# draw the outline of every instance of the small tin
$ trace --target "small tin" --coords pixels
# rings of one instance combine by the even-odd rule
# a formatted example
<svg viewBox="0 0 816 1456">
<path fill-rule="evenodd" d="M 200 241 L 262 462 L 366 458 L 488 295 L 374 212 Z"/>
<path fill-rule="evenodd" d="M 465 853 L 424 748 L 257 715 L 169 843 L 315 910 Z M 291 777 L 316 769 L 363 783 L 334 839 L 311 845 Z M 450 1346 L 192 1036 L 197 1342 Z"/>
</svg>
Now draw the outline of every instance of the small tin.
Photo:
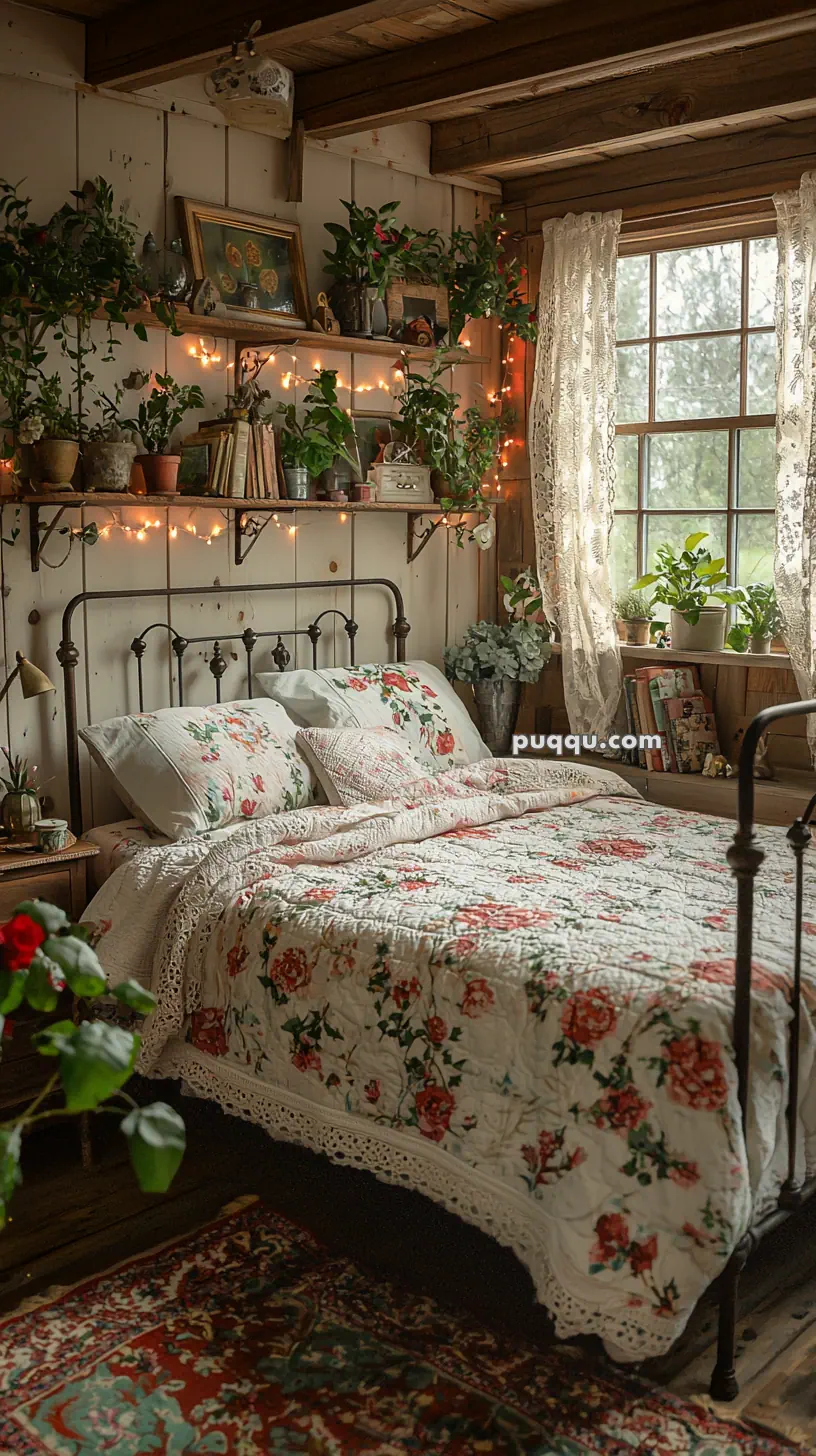
<svg viewBox="0 0 816 1456">
<path fill-rule="evenodd" d="M 68 825 L 66 820 L 55 818 L 38 820 L 34 826 L 38 849 L 44 852 L 54 852 L 66 848 L 68 840 Z"/>
</svg>

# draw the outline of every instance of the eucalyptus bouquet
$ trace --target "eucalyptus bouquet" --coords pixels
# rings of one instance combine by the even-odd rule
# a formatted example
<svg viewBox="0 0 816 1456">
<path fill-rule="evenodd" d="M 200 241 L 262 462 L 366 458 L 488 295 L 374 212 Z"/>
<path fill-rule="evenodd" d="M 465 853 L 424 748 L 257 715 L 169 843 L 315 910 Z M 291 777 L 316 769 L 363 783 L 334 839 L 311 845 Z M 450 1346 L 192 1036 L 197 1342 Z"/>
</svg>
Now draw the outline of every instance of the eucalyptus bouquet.
<svg viewBox="0 0 816 1456">
<path fill-rule="evenodd" d="M 53 1072 L 32 1104 L 0 1125 L 0 1229 L 5 1225 L 11 1196 L 22 1180 L 21 1161 L 23 1135 L 36 1124 L 83 1113 L 105 1113 L 119 1116 L 139 1186 L 144 1192 L 166 1192 L 180 1164 L 185 1148 L 185 1123 L 175 1110 L 161 1101 L 141 1107 L 123 1090 L 137 1061 L 142 1038 L 134 1031 L 97 1019 L 50 1021 L 30 1038 L 37 1052 L 52 1060 Z M 7 1018 L 24 1003 L 36 1012 L 53 1013 L 64 990 L 87 1003 L 109 996 L 133 1014 L 146 1015 L 156 1008 L 155 997 L 132 979 L 110 987 L 93 947 L 88 927 L 70 924 L 63 910 L 47 902 L 35 900 L 20 903 L 9 921 L 0 927 L 0 1038 L 13 1027 Z"/>
<path fill-rule="evenodd" d="M 548 630 L 540 624 L 520 619 L 505 626 L 485 621 L 478 622 L 467 629 L 462 644 L 444 649 L 444 662 L 446 675 L 450 681 L 479 682 L 485 680 L 509 679 L 524 682 L 536 682 L 551 655 Z"/>
</svg>

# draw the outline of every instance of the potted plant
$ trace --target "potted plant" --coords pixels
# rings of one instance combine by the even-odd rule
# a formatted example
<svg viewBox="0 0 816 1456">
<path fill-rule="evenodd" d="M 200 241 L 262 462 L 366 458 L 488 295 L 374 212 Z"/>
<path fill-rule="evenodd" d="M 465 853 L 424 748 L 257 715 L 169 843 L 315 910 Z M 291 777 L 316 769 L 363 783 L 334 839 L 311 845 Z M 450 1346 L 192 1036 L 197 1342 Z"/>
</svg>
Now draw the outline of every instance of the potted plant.
<svg viewBox="0 0 816 1456">
<path fill-rule="evenodd" d="M 463 681 L 472 684 L 482 738 L 495 756 L 504 756 L 509 752 L 519 710 L 522 683 L 537 681 L 551 654 L 548 627 L 529 620 L 517 620 L 505 626 L 485 621 L 469 626 L 461 644 L 444 650 L 445 673 L 450 681 Z"/>
<path fill-rule="evenodd" d="M 70 488 L 79 453 L 79 419 L 63 398 L 62 385 L 59 374 L 41 378 L 38 397 L 26 405 L 26 412 L 18 426 L 18 440 L 20 444 L 32 446 L 34 473 L 38 482 L 54 487 Z"/>
<path fill-rule="evenodd" d="M 136 448 L 131 432 L 120 423 L 119 409 L 124 391 L 118 386 L 113 400 L 104 391 L 98 394 L 102 418 L 90 428 L 83 449 L 83 482 L 87 490 L 118 492 L 128 490 Z"/>
<path fill-rule="evenodd" d="M 63 1124 L 67 1116 L 102 1112 L 120 1117 L 120 1128 L 127 1141 L 132 1166 L 142 1192 L 166 1192 L 184 1156 L 186 1138 L 184 1120 L 173 1108 L 159 1101 L 142 1107 L 123 1089 L 131 1076 L 142 1040 L 137 1031 L 88 1014 L 86 1006 L 106 996 L 132 1017 L 146 1015 L 156 1009 L 156 997 L 134 980 L 126 980 L 111 988 L 97 956 L 88 927 L 71 925 L 63 909 L 43 900 L 27 900 L 18 905 L 11 918 L 0 926 L 0 1025 L 6 1038 L 16 1031 L 11 1015 L 25 1004 L 28 1027 L 38 1024 L 27 1012 L 44 1013 L 43 1024 L 30 1035 L 30 1044 L 45 1060 L 43 1085 L 33 1100 L 0 1127 L 0 1230 L 8 1223 L 9 1202 L 22 1180 L 21 1158 L 25 1133 L 52 1118 Z M 65 991 L 83 1003 L 82 1014 L 74 1019 L 52 1017 Z"/>
<path fill-rule="evenodd" d="M 333 469 L 337 460 L 342 458 L 358 475 L 360 470 L 353 425 L 347 413 L 337 402 L 337 370 L 323 369 L 316 374 L 304 399 L 305 416 L 299 422 L 295 403 L 278 404 L 277 413 L 283 416 L 281 435 L 281 449 L 287 493 L 290 499 L 309 499 L 310 484 L 325 472 Z"/>
<path fill-rule="evenodd" d="M 2 750 L 8 767 L 7 772 L 1 776 L 6 792 L 0 807 L 0 820 L 6 833 L 14 840 L 33 838 L 35 825 L 40 817 L 40 809 L 37 784 L 34 777 L 36 766 L 29 770 L 28 761 L 19 755 L 12 757 L 7 747 Z"/>
<path fill-rule="evenodd" d="M 744 588 L 740 587 L 729 589 L 727 596 L 729 603 L 739 607 L 743 620 L 731 628 L 727 638 L 728 645 L 734 650 L 741 653 L 747 650 L 753 653 L 765 655 L 770 653 L 772 640 L 781 631 L 782 619 L 778 606 L 774 586 L 763 583 L 753 583 Z"/>
<path fill-rule="evenodd" d="M 451 342 L 456 343 L 469 318 L 493 317 L 508 327 L 523 340 L 535 341 L 537 334 L 536 311 L 525 298 L 523 290 L 526 268 L 505 248 L 506 220 L 501 213 L 486 222 L 477 224 L 473 231 L 459 227 L 452 232 L 449 248 L 427 249 L 429 260 L 428 272 L 432 278 L 447 287 L 449 296 Z M 436 266 L 430 261 L 436 256 Z"/>
<path fill-rule="evenodd" d="M 629 645 L 648 646 L 650 639 L 651 625 L 655 615 L 654 610 L 645 592 L 630 588 L 618 596 L 615 603 L 618 636 L 620 641 Z"/>
<path fill-rule="evenodd" d="M 327 272 L 337 279 L 329 294 L 331 306 L 337 317 L 343 334 L 360 337 L 387 336 L 387 315 L 382 301 L 388 284 L 415 271 L 413 250 L 422 251 L 423 262 L 427 262 L 434 234 L 420 234 L 414 229 L 396 227 L 396 215 L 399 203 L 391 200 L 378 209 L 341 201 L 348 214 L 348 227 L 333 222 L 324 225 L 335 241 L 335 253 L 325 252 Z"/>
<path fill-rule="evenodd" d="M 171 453 L 171 437 L 189 410 L 204 408 L 204 396 L 199 386 L 181 386 L 169 375 L 155 374 L 156 384 L 147 400 L 141 400 L 136 418 L 121 421 L 122 428 L 136 432 L 141 438 L 145 453 L 136 456 L 136 461 L 143 469 L 148 494 L 176 494 L 177 478 L 181 455 Z"/>
<path fill-rule="evenodd" d="M 671 643 L 675 650 L 697 651 L 722 650 L 724 646 L 728 589 L 717 591 L 712 589 L 727 581 L 724 557 L 712 558 L 711 553 L 699 544 L 707 538 L 707 532 L 697 532 L 686 538 L 683 550 L 678 556 L 670 545 L 665 543 L 656 550 L 656 571 L 646 574 L 634 583 L 633 591 L 639 592 L 650 586 L 656 587 L 651 604 L 661 603 L 671 608 Z M 711 605 L 711 598 L 717 599 L 718 605 Z"/>
</svg>

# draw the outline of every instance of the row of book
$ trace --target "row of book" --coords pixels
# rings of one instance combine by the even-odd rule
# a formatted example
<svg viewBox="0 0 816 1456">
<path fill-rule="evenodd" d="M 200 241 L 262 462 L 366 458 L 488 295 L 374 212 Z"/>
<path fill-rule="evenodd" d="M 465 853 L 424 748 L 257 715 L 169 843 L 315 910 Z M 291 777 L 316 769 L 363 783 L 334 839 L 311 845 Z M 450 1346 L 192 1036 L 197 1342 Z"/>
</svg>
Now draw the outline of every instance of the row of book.
<svg viewBox="0 0 816 1456">
<path fill-rule="evenodd" d="M 225 421 L 205 421 L 197 431 L 184 439 L 178 479 L 179 489 L 187 494 L 252 499 L 280 499 L 284 494 L 279 447 L 274 428 L 271 424 L 251 424 L 245 420 Z"/>
<path fill-rule="evenodd" d="M 701 773 L 708 753 L 719 754 L 716 724 L 711 701 L 702 691 L 696 666 L 661 666 L 637 668 L 635 673 L 624 677 L 624 687 L 628 732 L 635 736 L 660 735 L 660 748 L 629 750 L 629 761 L 654 771 L 684 773 Z"/>
</svg>

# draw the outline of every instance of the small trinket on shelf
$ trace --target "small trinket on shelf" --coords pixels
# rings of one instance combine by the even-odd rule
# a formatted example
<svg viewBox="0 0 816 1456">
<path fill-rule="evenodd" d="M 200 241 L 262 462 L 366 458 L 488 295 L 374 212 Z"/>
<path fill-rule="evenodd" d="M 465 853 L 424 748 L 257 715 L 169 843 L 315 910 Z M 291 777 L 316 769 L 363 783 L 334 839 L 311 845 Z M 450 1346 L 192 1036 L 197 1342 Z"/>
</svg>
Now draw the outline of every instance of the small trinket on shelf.
<svg viewBox="0 0 816 1456">
<path fill-rule="evenodd" d="M 341 331 L 340 324 L 333 311 L 328 301 L 327 294 L 323 290 L 317 294 L 317 305 L 314 312 L 313 327 L 316 331 L 331 334 L 339 335 Z"/>
</svg>

